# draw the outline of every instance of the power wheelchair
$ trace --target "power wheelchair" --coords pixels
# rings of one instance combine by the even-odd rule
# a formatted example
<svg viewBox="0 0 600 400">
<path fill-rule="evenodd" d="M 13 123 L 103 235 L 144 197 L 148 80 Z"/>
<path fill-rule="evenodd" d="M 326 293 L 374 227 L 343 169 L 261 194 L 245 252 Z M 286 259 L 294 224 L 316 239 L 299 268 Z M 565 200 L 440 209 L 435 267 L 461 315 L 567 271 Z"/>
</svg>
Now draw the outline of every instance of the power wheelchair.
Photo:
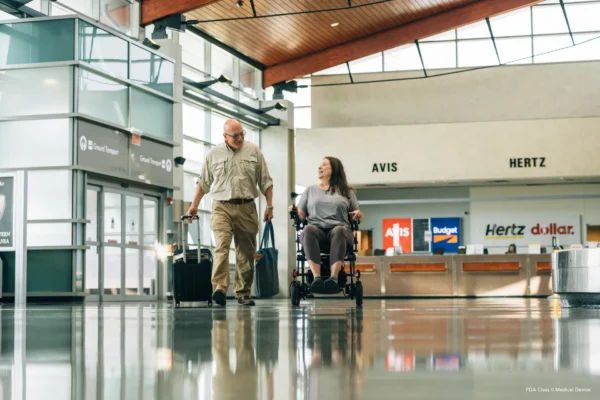
<svg viewBox="0 0 600 400">
<path fill-rule="evenodd" d="M 296 231 L 296 245 L 297 249 L 296 256 L 297 267 L 292 271 L 292 281 L 290 285 L 290 293 L 291 301 L 293 306 L 299 306 L 301 300 L 315 297 L 311 291 L 310 286 L 315 278 L 309 266 L 306 272 L 306 265 L 307 261 L 301 243 L 301 235 L 304 228 L 307 224 L 300 220 L 297 207 L 293 205 L 290 211 L 290 216 L 294 223 Z M 359 227 L 359 222 L 350 217 L 351 228 L 353 233 L 353 244 L 349 246 L 340 271 L 338 275 L 338 284 L 339 288 L 338 292 L 333 294 L 343 293 L 345 297 L 350 297 L 351 300 L 356 300 L 356 307 L 362 307 L 363 301 L 363 287 L 360 281 L 360 271 L 356 270 L 356 254 L 358 251 L 358 245 L 357 234 Z M 321 264 L 321 277 L 324 279 L 330 277 L 331 273 L 329 255 L 329 246 L 320 249 L 321 255 L 320 266 Z M 292 193 L 292 201 L 297 197 L 297 193 Z M 349 265 L 349 271 L 346 273 L 346 261 Z"/>
</svg>

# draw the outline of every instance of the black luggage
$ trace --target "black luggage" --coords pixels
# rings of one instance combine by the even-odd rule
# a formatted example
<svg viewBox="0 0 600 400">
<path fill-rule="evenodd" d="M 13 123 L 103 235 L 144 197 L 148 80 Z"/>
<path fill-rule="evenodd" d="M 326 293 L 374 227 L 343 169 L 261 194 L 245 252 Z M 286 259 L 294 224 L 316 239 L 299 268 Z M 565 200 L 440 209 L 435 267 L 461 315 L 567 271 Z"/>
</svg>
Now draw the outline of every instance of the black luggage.
<svg viewBox="0 0 600 400">
<path fill-rule="evenodd" d="M 209 249 L 201 249 L 200 242 L 200 221 L 197 222 L 198 230 L 198 250 L 190 250 L 187 245 L 187 239 L 186 220 L 198 219 L 197 217 L 183 216 L 181 218 L 180 241 L 182 245 L 182 249 L 176 254 L 173 266 L 173 294 L 176 308 L 180 307 L 181 302 L 200 302 L 207 301 L 209 306 L 212 306 L 212 275 L 213 259 L 212 254 Z"/>
</svg>

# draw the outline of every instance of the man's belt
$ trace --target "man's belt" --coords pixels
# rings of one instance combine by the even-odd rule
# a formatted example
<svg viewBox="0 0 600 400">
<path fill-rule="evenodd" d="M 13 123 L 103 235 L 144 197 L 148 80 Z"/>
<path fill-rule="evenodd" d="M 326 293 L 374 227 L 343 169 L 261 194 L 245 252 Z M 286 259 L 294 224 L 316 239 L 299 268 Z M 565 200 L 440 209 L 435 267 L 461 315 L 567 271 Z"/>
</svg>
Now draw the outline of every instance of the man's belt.
<svg viewBox="0 0 600 400">
<path fill-rule="evenodd" d="M 254 199 L 231 199 L 229 200 L 225 200 L 221 201 L 224 203 L 237 204 L 243 204 L 248 203 L 254 201 Z"/>
</svg>

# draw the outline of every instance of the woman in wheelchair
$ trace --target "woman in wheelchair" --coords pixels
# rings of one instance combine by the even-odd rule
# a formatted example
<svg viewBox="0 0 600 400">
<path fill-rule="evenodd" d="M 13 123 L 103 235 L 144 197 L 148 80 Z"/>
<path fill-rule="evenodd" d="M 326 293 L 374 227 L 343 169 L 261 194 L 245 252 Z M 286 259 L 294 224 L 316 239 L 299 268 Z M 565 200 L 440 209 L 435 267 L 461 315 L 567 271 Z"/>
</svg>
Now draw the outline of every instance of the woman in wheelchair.
<svg viewBox="0 0 600 400">
<path fill-rule="evenodd" d="M 349 218 L 359 221 L 363 219 L 354 190 L 348 185 L 343 165 L 339 159 L 332 157 L 325 157 L 318 169 L 318 176 L 320 183 L 307 188 L 302 195 L 297 209 L 300 220 L 307 223 L 302 232 L 301 238 L 302 246 L 314 278 L 311 288 L 311 292 L 327 294 L 337 293 L 339 289 L 337 278 L 343 264 L 345 256 L 352 247 L 354 238 Z M 324 281 L 321 275 L 321 250 L 329 252 L 330 277 Z"/>
</svg>

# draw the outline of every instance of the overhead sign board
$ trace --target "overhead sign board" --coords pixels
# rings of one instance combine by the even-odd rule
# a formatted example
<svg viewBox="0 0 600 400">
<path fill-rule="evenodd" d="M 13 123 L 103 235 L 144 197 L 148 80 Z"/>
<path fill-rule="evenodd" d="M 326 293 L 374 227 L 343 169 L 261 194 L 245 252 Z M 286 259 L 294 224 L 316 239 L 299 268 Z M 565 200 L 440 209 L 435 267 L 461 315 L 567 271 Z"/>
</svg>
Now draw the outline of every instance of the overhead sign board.
<svg viewBox="0 0 600 400">
<path fill-rule="evenodd" d="M 82 120 L 78 120 L 78 138 L 77 155 L 78 165 L 85 166 L 113 175 L 128 175 L 128 156 L 129 148 L 128 137 L 126 133 Z"/>
<path fill-rule="evenodd" d="M 173 148 L 168 145 L 154 141 L 148 138 L 141 140 L 139 134 L 133 133 L 130 140 L 129 133 L 79 119 L 78 124 L 77 161 L 80 166 L 88 167 L 111 176 L 122 177 L 129 177 L 159 186 L 168 187 L 173 187 Z"/>
<path fill-rule="evenodd" d="M 0 176 L 0 251 L 12 251 L 14 248 L 14 233 L 15 229 L 14 208 L 14 177 L 10 176 Z"/>
<path fill-rule="evenodd" d="M 172 159 L 173 151 L 171 147 L 160 143 L 149 140 L 143 140 L 139 146 L 133 146 L 131 149 L 131 176 L 158 185 L 171 186 L 173 181 L 173 163 Z"/>
</svg>

